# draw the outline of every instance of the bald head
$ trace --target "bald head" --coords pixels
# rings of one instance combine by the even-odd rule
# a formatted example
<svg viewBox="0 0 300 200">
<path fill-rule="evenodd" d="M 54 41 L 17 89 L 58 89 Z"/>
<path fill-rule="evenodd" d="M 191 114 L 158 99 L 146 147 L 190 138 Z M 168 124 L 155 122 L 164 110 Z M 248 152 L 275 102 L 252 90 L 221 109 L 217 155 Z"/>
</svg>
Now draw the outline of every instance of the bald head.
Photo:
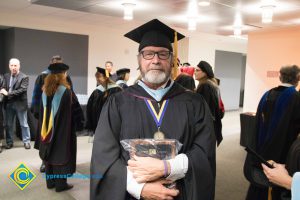
<svg viewBox="0 0 300 200">
<path fill-rule="evenodd" d="M 9 68 L 11 72 L 11 76 L 12 74 L 13 76 L 18 74 L 20 70 L 20 61 L 16 58 L 11 58 L 9 62 Z"/>
</svg>

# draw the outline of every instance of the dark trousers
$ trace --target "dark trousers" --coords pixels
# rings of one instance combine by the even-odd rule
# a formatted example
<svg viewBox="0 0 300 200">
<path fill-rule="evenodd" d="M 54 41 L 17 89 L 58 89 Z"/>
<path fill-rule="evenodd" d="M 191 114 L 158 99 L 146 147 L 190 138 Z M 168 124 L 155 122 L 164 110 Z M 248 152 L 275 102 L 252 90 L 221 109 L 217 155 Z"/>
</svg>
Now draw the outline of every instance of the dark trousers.
<svg viewBox="0 0 300 200">
<path fill-rule="evenodd" d="M 56 176 L 60 175 L 62 174 L 58 174 L 55 169 L 55 165 L 54 167 L 51 165 L 45 163 L 45 167 L 46 179 L 47 188 L 56 188 L 56 190 L 61 190 L 67 187 L 67 178 L 49 178 L 51 175 Z M 63 173 L 62 175 L 64 175 Z"/>
</svg>

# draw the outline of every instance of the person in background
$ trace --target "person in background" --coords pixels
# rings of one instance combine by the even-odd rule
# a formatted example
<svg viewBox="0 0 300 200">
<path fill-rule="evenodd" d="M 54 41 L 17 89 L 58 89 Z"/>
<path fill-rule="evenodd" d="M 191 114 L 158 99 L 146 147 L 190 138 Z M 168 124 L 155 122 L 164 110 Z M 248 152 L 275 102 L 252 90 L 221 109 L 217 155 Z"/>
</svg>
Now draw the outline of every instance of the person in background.
<svg viewBox="0 0 300 200">
<path fill-rule="evenodd" d="M 36 79 L 32 96 L 32 101 L 30 109 L 34 116 L 38 121 L 39 118 L 39 113 L 40 109 L 42 92 L 42 88 L 44 84 L 44 80 L 46 77 L 50 72 L 48 69 L 44 71 L 36 78 Z M 63 61 L 62 57 L 60 55 L 56 55 L 52 57 L 50 61 L 50 64 L 58 63 L 62 63 Z M 39 142 L 36 137 L 35 140 L 34 148 L 38 150 L 39 148 Z M 71 79 L 69 75 L 67 75 L 67 80 L 72 90 L 73 87 Z M 40 167 L 40 172 L 45 172 L 45 166 L 43 162 L 42 163 Z"/>
<path fill-rule="evenodd" d="M 191 91 L 195 91 L 195 81 L 193 77 L 185 73 L 182 73 L 180 74 L 176 77 L 175 82 L 176 82 L 185 88 L 191 90 Z"/>
<path fill-rule="evenodd" d="M 39 140 L 39 155 L 45 164 L 46 180 L 47 188 L 50 189 L 55 188 L 56 192 L 59 192 L 71 189 L 74 186 L 67 183 L 67 178 L 73 174 L 76 170 L 76 155 L 77 149 L 76 128 L 81 122 L 83 117 L 81 108 L 78 107 L 79 103 L 75 94 L 72 90 L 66 78 L 67 76 L 66 72 L 69 68 L 69 66 L 63 63 L 55 63 L 49 65 L 48 69 L 50 72 L 47 76 L 44 81 L 42 97 L 42 103 L 40 109 L 38 134 Z"/>
<path fill-rule="evenodd" d="M 225 113 L 225 107 L 222 99 L 221 96 L 220 88 L 218 88 L 219 105 L 220 115 L 221 115 L 221 119 L 224 117 Z M 217 82 L 218 87 L 220 87 L 220 80 L 219 78 L 215 78 Z"/>
<path fill-rule="evenodd" d="M 177 39 L 182 39 L 184 36 L 156 19 L 154 19 L 124 35 L 139 43 L 138 54 L 138 63 L 142 78 L 134 85 L 111 96 L 103 108 L 101 114 L 95 134 L 91 162 L 91 175 L 102 175 L 102 179 L 90 179 L 90 200 L 112 199 L 116 200 L 139 199 L 170 199 L 209 200 L 213 199 L 214 184 L 212 172 L 212 158 L 215 153 L 214 142 L 213 122 L 207 105 L 202 97 L 185 89 L 171 79 L 171 73 L 173 65 L 173 49 L 174 35 L 177 34 Z M 183 147 L 175 158 L 165 161 L 149 157 L 136 157 L 131 160 L 128 152 L 121 146 L 120 141 L 124 139 L 145 138 L 153 139 L 156 135 L 162 135 L 167 139 L 175 139 L 182 143 Z M 176 188 L 167 188 L 164 184 L 176 182 Z M 161 113 L 158 120 L 158 113 Z"/>
<path fill-rule="evenodd" d="M 37 120 L 39 117 L 40 104 L 42 92 L 42 85 L 43 87 L 45 77 L 49 74 L 49 70 L 48 69 L 39 74 L 35 81 L 34 88 L 32 96 L 31 111 L 34 115 Z M 56 55 L 52 57 L 50 61 L 50 64 L 58 63 L 62 63 L 63 62 L 63 58 L 59 55 Z M 71 87 L 72 90 L 73 86 L 71 79 L 69 75 L 67 75 L 67 80 Z"/>
<path fill-rule="evenodd" d="M 117 81 L 117 74 L 113 73 L 115 74 L 112 74 L 113 70 L 113 62 L 111 61 L 106 61 L 105 63 L 105 67 L 106 73 L 107 73 L 109 74 L 105 76 L 109 76 L 110 79 L 115 82 Z"/>
<path fill-rule="evenodd" d="M 202 95 L 206 101 L 209 107 L 214 120 L 215 134 L 216 134 L 217 144 L 218 145 L 220 144 L 223 138 L 222 135 L 222 129 L 221 114 L 219 108 L 219 90 L 216 79 L 214 78 L 214 74 L 211 65 L 205 61 L 200 61 L 196 68 L 195 69 L 195 79 L 199 81 L 199 83 L 196 90 L 197 93 Z"/>
<path fill-rule="evenodd" d="M 183 63 L 181 67 L 179 67 L 179 71 L 180 73 L 184 73 L 192 77 L 194 76 L 194 74 L 195 68 L 190 66 L 190 63 L 186 62 L 187 63 Z"/>
<path fill-rule="evenodd" d="M 3 109 L 4 98 L 4 94 L 3 94 L 0 92 L 0 154 L 2 151 L 2 141 L 4 138 L 4 129 L 3 112 L 4 112 Z M 3 89 L 7 88 L 6 87 L 4 76 L 1 73 L 0 76 L 0 91 Z"/>
<path fill-rule="evenodd" d="M 181 65 L 184 67 L 190 67 L 191 66 L 190 63 L 186 62 Z"/>
<path fill-rule="evenodd" d="M 130 69 L 126 68 L 124 68 L 117 70 L 117 72 L 116 73 L 118 77 L 117 80 L 116 84 L 117 84 L 122 88 L 124 89 L 128 87 L 127 82 L 129 80 L 130 74 Z"/>
<path fill-rule="evenodd" d="M 5 104 L 6 134 L 6 149 L 9 149 L 13 147 L 13 131 L 14 119 L 16 115 L 20 123 L 22 134 L 22 140 L 24 144 L 25 149 L 31 149 L 30 140 L 30 132 L 29 127 L 27 121 L 27 111 L 28 105 L 27 96 L 27 92 L 29 77 L 20 71 L 20 62 L 17 58 L 12 58 L 9 62 L 10 73 L 5 74 L 4 76 L 6 84 L 6 88 L 2 88 L 0 92 L 6 96 Z"/>
<path fill-rule="evenodd" d="M 94 135 L 95 130 L 97 126 L 101 111 L 103 106 L 109 97 L 113 94 L 122 90 L 122 88 L 118 85 L 113 82 L 110 78 L 106 76 L 106 70 L 102 68 L 98 67 L 97 66 L 97 71 L 95 75 L 98 86 L 96 88 L 90 96 L 87 103 L 86 112 L 86 129 Z"/>
<path fill-rule="evenodd" d="M 286 163 L 287 156 L 288 152 L 300 131 L 300 95 L 295 88 L 298 84 L 300 77 L 300 70 L 298 66 L 294 65 L 280 67 L 280 78 L 281 84 L 278 86 L 271 89 L 264 93 L 259 103 L 256 114 L 256 125 L 254 141 L 251 147 L 266 160 L 272 160 L 277 163 Z M 244 167 L 244 171 L 246 178 L 250 181 L 250 185 L 248 191 L 246 199 L 248 200 L 267 199 L 270 192 L 273 200 L 277 200 L 281 199 L 281 194 L 284 188 L 280 187 L 273 187 L 271 193 L 269 187 L 257 187 L 255 180 L 251 180 L 251 176 L 246 176 L 251 172 L 251 168 L 256 168 L 261 170 L 261 164 L 249 155 L 247 155 Z"/>
<path fill-rule="evenodd" d="M 205 61 L 200 61 L 199 63 L 195 69 L 195 79 L 199 81 L 199 83 L 195 92 L 201 95 L 202 95 L 209 107 L 211 115 L 212 115 L 214 124 L 214 130 L 216 141 L 218 147 L 223 139 L 222 133 L 222 129 L 221 114 L 219 108 L 219 90 L 211 65 Z M 214 180 L 215 182 L 216 174 L 216 155 L 214 155 L 213 172 Z"/>
</svg>

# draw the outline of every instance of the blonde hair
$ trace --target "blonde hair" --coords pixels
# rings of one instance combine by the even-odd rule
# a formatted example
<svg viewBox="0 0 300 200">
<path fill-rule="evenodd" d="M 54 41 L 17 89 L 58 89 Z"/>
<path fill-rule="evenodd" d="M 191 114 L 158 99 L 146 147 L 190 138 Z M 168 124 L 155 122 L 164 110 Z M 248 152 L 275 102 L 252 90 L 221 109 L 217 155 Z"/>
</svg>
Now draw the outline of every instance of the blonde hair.
<svg viewBox="0 0 300 200">
<path fill-rule="evenodd" d="M 53 74 L 49 74 L 46 76 L 42 90 L 44 91 L 47 96 L 51 96 L 55 94 L 56 91 L 60 84 L 61 85 L 62 85 L 69 89 L 70 89 L 70 85 L 67 81 L 66 76 L 63 71 L 62 73 Z"/>
</svg>

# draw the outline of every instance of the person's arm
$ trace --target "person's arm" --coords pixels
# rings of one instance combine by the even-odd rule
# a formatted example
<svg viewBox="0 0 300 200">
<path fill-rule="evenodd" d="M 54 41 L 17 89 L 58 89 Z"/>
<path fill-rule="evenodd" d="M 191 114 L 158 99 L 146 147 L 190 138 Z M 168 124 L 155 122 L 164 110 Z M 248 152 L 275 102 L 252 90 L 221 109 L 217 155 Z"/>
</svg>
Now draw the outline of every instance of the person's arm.
<svg viewBox="0 0 300 200">
<path fill-rule="evenodd" d="M 139 199 L 140 199 L 142 190 L 145 184 L 146 183 L 138 183 L 133 176 L 132 172 L 127 168 L 127 186 L 126 188 L 129 194 L 131 194 L 134 198 Z"/>
<path fill-rule="evenodd" d="M 166 179 L 174 182 L 175 181 L 184 177 L 187 171 L 188 167 L 188 157 L 184 154 L 180 154 L 175 157 L 175 158 L 168 160 L 164 161 L 157 159 L 149 157 L 140 157 L 136 156 L 132 159 L 128 161 L 128 165 L 129 169 L 133 172 L 133 176 L 136 180 L 139 183 L 143 183 L 152 181 L 157 180 L 160 178 L 166 178 Z"/>
<path fill-rule="evenodd" d="M 273 162 L 273 167 L 275 168 L 270 168 L 263 164 L 262 163 L 263 170 L 269 181 L 275 184 L 283 187 L 289 190 L 291 189 L 292 179 L 292 178 L 288 173 L 288 172 L 283 164 L 280 164 Z"/>
</svg>

